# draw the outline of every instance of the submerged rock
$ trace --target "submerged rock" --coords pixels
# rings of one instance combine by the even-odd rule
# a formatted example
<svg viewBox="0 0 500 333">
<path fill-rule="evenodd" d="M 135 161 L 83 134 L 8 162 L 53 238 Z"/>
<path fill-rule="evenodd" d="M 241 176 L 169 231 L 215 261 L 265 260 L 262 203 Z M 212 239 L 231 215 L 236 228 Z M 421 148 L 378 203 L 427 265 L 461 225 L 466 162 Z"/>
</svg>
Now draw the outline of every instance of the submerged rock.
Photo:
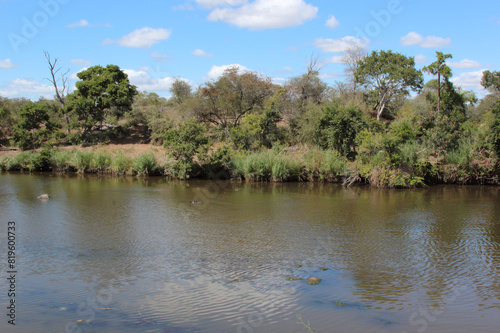
<svg viewBox="0 0 500 333">
<path fill-rule="evenodd" d="M 307 284 L 312 285 L 316 285 L 318 284 L 323 280 L 319 278 L 314 278 L 314 277 L 312 278 L 308 278 L 307 280 Z"/>
<path fill-rule="evenodd" d="M 329 269 L 326 267 L 321 267 L 319 268 L 321 271 L 325 271 Z"/>
<path fill-rule="evenodd" d="M 193 200 L 188 202 L 191 204 L 201 204 L 201 201 L 197 201 Z"/>
<path fill-rule="evenodd" d="M 47 194 L 41 194 L 43 195 L 39 195 L 37 198 L 41 200 L 47 200 L 49 199 L 49 195 Z"/>
<path fill-rule="evenodd" d="M 287 280 L 290 281 L 295 281 L 304 280 L 303 278 L 297 277 L 287 277 Z"/>
</svg>

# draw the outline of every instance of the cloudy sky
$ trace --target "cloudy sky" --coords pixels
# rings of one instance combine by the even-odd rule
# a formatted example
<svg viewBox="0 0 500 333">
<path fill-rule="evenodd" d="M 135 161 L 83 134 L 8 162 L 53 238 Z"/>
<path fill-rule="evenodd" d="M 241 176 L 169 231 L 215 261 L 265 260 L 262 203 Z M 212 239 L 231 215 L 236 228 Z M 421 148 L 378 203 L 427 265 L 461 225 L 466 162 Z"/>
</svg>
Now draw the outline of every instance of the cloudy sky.
<svg viewBox="0 0 500 333">
<path fill-rule="evenodd" d="M 41 96 L 52 99 L 53 91 L 46 79 L 50 75 L 43 51 L 48 51 L 53 58 L 58 58 L 58 65 L 71 76 L 73 85 L 77 80 L 76 73 L 82 69 L 97 65 L 115 64 L 127 72 L 132 83 L 142 90 L 168 97 L 170 84 L 176 76 L 188 81 L 194 86 L 216 78 L 228 66 L 235 65 L 269 76 L 277 83 L 283 82 L 288 78 L 302 74 L 311 55 L 319 56 L 323 66 L 321 77 L 330 84 L 343 80 L 343 65 L 339 62 L 343 52 L 353 46 L 361 46 L 368 50 L 391 50 L 415 57 L 418 69 L 434 61 L 436 51 L 453 54 L 449 64 L 453 71 L 455 83 L 466 89 L 474 89 L 480 97 L 485 93 L 479 83 L 483 70 L 500 70 L 500 2 L 486 0 L 467 1 L 455 0 L 385 0 L 381 1 L 359 0 L 355 2 L 330 0 L 189 0 L 141 1 L 123 0 L 119 2 L 100 0 L 0 0 L 0 96 L 37 99 Z"/>
</svg>

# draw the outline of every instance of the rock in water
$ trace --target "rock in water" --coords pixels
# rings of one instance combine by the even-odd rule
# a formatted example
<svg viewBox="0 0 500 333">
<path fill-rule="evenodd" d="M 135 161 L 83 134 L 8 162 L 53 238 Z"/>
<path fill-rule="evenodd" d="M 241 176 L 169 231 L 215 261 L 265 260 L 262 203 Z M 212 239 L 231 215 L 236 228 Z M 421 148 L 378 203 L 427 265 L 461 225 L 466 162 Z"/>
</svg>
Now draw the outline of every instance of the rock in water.
<svg viewBox="0 0 500 333">
<path fill-rule="evenodd" d="M 43 195 L 39 195 L 37 198 L 41 200 L 47 200 L 49 199 L 49 195 L 47 194 L 41 194 Z"/>
<path fill-rule="evenodd" d="M 307 281 L 308 284 L 311 285 L 316 285 L 320 283 L 321 281 L 321 279 L 319 278 L 308 278 Z"/>
</svg>

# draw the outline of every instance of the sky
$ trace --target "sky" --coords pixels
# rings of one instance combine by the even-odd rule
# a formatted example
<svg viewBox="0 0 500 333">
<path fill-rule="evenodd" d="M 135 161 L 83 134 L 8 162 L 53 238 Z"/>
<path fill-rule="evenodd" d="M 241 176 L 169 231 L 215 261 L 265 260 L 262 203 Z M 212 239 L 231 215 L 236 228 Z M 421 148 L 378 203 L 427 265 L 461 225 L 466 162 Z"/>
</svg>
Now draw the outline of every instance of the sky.
<svg viewBox="0 0 500 333">
<path fill-rule="evenodd" d="M 112 64 L 117 65 L 128 74 L 130 81 L 141 91 L 154 92 L 161 96 L 170 97 L 170 84 L 177 78 L 185 80 L 195 88 L 199 85 L 218 78 L 227 67 L 236 66 L 270 77 L 277 85 L 304 73 L 311 56 L 319 58 L 321 78 L 330 85 L 345 80 L 342 56 L 352 46 L 361 46 L 367 51 L 390 50 L 414 57 L 418 69 L 433 62 L 437 51 L 453 55 L 447 62 L 453 71 L 453 83 L 468 90 L 474 90 L 480 98 L 487 92 L 480 85 L 483 70 L 500 70 L 500 2 L 488 0 L 432 0 L 339 1 L 335 0 L 201 0 L 141 1 L 123 0 L 119 2 L 102 0 L 0 0 L 0 96 L 12 98 L 22 97 L 37 100 L 41 97 L 52 99 L 55 91 L 47 79 L 51 75 L 43 51 L 47 51 L 61 69 L 60 73 L 68 72 L 72 87 L 78 80 L 76 73 L 91 66 Z M 426 74 L 426 80 L 433 79 Z"/>
</svg>

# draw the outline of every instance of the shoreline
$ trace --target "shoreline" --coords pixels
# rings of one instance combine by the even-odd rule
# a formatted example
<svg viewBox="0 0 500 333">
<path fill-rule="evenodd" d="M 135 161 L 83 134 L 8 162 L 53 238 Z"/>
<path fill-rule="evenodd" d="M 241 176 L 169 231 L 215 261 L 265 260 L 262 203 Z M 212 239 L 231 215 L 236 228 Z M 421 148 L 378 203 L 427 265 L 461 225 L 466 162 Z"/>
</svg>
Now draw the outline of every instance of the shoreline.
<svg viewBox="0 0 500 333">
<path fill-rule="evenodd" d="M 436 165 L 437 177 L 424 177 L 406 172 L 400 168 L 384 169 L 374 168 L 363 174 L 357 167 L 355 161 L 348 161 L 326 151 L 302 148 L 301 152 L 284 150 L 277 152 L 273 150 L 253 152 L 243 155 L 233 152 L 230 161 L 223 166 L 220 160 L 215 160 L 193 162 L 187 170 L 184 177 L 177 177 L 175 161 L 169 157 L 167 150 L 162 147 L 149 144 L 130 144 L 128 145 L 103 145 L 84 147 L 67 146 L 58 148 L 42 149 L 27 151 L 0 151 L 0 171 L 5 172 L 39 172 L 61 174 L 75 174 L 138 177 L 144 178 L 153 177 L 163 177 L 182 180 L 192 179 L 240 181 L 245 182 L 291 182 L 336 183 L 348 187 L 354 185 L 366 185 L 378 188 L 398 188 L 407 189 L 437 185 L 485 185 L 494 186 L 500 184 L 499 174 L 484 176 L 469 174 L 458 176 L 453 176 L 442 174 L 447 169 L 457 170 L 457 165 Z"/>
</svg>

